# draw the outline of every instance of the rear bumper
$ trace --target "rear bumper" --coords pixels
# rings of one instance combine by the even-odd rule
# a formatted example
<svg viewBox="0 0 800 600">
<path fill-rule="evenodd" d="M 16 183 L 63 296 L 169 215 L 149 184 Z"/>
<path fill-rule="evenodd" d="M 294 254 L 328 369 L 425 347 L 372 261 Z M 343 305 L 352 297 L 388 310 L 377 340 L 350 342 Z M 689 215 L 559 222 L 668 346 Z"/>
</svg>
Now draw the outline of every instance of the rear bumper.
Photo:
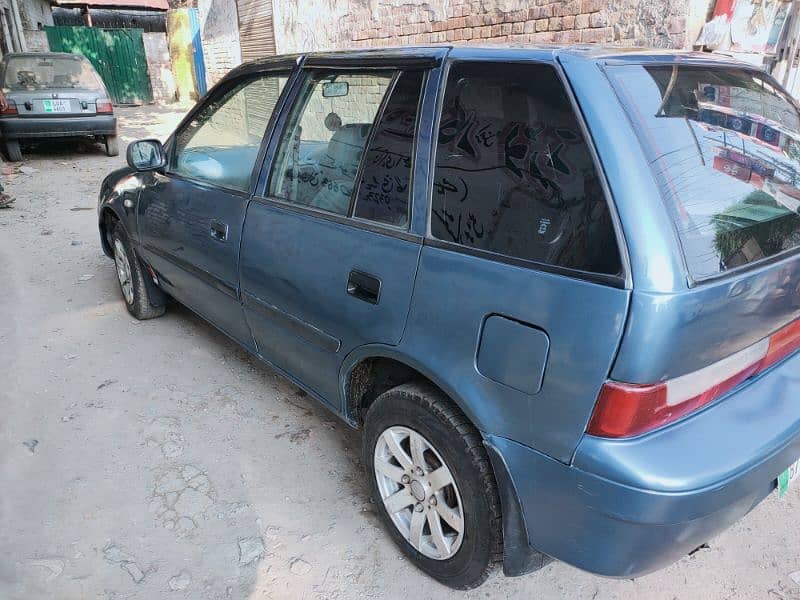
<svg viewBox="0 0 800 600">
<path fill-rule="evenodd" d="M 492 436 L 485 436 L 497 470 L 499 456 L 506 472 L 497 478 L 500 485 L 511 486 L 521 514 L 518 528 L 532 548 L 582 569 L 605 576 L 632 577 L 643 575 L 672 563 L 740 519 L 774 489 L 777 476 L 800 456 L 800 356 L 795 356 L 732 395 L 696 415 L 663 430 L 629 440 L 611 440 L 585 436 L 579 446 L 572 465 L 563 464 L 516 442 Z M 509 489 L 501 490 L 501 498 L 509 497 Z M 516 545 L 519 553 L 529 550 Z M 516 532 L 506 530 L 508 539 Z"/>
<path fill-rule="evenodd" d="M 117 131 L 116 117 L 112 115 L 95 115 L 91 116 L 69 117 L 12 117 L 0 118 L 0 135 L 4 139 L 21 139 L 86 136 L 99 135 L 116 135 Z"/>
</svg>

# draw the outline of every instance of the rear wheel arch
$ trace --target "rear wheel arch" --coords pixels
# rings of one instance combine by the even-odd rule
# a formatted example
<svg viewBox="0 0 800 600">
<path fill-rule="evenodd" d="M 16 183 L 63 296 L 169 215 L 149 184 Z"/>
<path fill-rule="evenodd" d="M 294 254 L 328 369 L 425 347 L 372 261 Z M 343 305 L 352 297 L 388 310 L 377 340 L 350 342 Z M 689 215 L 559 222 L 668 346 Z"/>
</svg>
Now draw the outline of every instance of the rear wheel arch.
<svg viewBox="0 0 800 600">
<path fill-rule="evenodd" d="M 361 428 L 366 411 L 379 395 L 392 388 L 413 381 L 430 383 L 437 388 L 457 406 L 476 430 L 482 431 L 481 425 L 467 404 L 443 381 L 431 373 L 416 360 L 391 348 L 380 346 L 370 346 L 355 350 L 348 356 L 342 369 L 341 392 L 344 399 L 344 417 L 354 427 Z"/>
</svg>

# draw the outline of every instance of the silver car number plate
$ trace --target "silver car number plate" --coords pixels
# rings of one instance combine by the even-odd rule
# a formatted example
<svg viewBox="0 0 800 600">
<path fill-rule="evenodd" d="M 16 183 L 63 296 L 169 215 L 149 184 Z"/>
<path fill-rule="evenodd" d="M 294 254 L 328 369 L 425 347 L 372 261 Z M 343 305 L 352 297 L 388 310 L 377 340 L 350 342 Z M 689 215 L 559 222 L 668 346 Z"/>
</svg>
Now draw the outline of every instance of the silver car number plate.
<svg viewBox="0 0 800 600">
<path fill-rule="evenodd" d="M 45 112 L 69 112 L 70 108 L 70 104 L 69 100 L 61 99 L 45 99 L 43 102 Z"/>
</svg>

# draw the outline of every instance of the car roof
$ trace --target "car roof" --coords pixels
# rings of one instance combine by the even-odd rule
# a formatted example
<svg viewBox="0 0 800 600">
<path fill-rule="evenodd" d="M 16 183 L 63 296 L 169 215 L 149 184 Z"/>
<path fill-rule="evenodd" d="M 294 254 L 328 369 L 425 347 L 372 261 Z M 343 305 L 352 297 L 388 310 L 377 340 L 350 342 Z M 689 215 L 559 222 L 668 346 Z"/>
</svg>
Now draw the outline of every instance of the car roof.
<svg viewBox="0 0 800 600">
<path fill-rule="evenodd" d="M 572 60 L 582 60 L 606 64 L 637 64 L 670 63 L 714 65 L 719 66 L 729 65 L 755 67 L 731 57 L 714 53 L 647 48 L 592 45 L 499 45 L 461 45 L 415 46 L 311 52 L 267 57 L 246 64 L 255 68 L 276 63 L 296 62 L 302 59 L 306 65 L 356 65 L 359 61 L 395 62 L 402 63 L 408 61 L 441 60 L 446 56 L 457 59 L 470 59 L 517 60 L 532 59 L 552 62 L 561 57 L 568 57 Z"/>
</svg>

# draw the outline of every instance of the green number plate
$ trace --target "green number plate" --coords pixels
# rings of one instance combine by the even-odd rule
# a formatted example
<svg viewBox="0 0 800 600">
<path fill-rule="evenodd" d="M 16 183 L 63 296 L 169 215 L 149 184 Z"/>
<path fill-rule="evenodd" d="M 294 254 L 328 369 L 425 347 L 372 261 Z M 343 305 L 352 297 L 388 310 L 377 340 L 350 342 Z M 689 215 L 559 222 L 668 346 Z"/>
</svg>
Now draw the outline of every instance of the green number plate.
<svg viewBox="0 0 800 600">
<path fill-rule="evenodd" d="M 778 489 L 779 497 L 783 497 L 786 493 L 790 485 L 800 474 L 800 460 L 792 465 L 785 471 L 778 476 Z"/>
</svg>

